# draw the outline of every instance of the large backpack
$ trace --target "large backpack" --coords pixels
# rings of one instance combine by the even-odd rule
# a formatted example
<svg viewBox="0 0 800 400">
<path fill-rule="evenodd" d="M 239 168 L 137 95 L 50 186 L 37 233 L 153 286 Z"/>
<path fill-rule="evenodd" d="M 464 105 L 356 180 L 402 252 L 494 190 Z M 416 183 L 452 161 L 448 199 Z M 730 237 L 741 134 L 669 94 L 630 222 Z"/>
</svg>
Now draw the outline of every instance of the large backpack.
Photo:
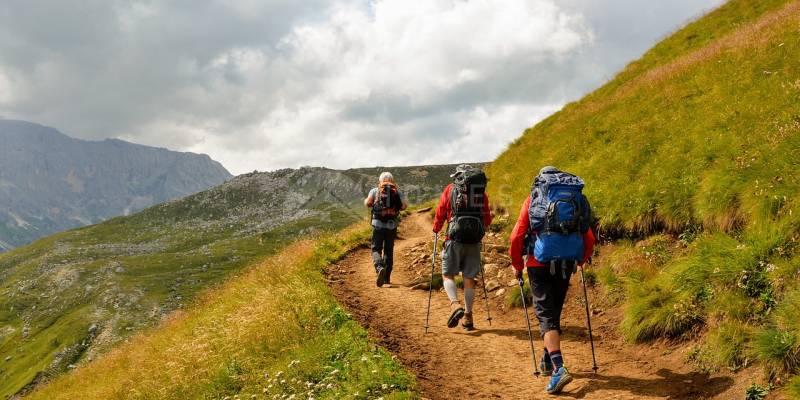
<svg viewBox="0 0 800 400">
<path fill-rule="evenodd" d="M 384 183 L 378 187 L 373 203 L 372 212 L 373 219 L 376 219 L 382 222 L 387 222 L 396 219 L 402 207 L 402 199 L 401 199 L 396 185 L 389 183 Z"/>
<path fill-rule="evenodd" d="M 459 243 L 471 244 L 480 243 L 485 233 L 483 218 L 483 210 L 485 191 L 487 180 L 486 175 L 480 169 L 474 168 L 465 171 L 457 175 L 452 185 L 451 200 L 452 217 L 448 224 L 448 237 Z"/>
<path fill-rule="evenodd" d="M 544 263 L 556 261 L 582 261 L 584 248 L 583 235 L 590 229 L 591 217 L 591 207 L 582 192 L 584 181 L 577 176 L 551 168 L 543 170 L 534 180 L 531 192 L 531 202 L 529 212 L 530 225 L 528 254 L 533 254 L 537 261 Z"/>
</svg>

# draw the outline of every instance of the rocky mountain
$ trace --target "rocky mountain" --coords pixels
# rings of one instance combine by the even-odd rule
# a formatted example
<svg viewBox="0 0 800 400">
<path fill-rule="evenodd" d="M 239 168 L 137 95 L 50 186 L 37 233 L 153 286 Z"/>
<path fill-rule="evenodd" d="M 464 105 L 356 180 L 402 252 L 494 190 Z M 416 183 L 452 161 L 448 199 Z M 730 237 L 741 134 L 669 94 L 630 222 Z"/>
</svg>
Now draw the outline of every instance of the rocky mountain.
<svg viewBox="0 0 800 400">
<path fill-rule="evenodd" d="M 162 202 L 181 197 L 218 185 L 231 177 L 230 173 L 220 164 L 205 155 L 177 152 L 129 143 L 121 140 L 88 141 L 71 138 L 54 129 L 24 121 L 0 120 L 0 251 L 8 250 L 56 232 L 102 221 L 111 217 L 128 214 Z"/>
<path fill-rule="evenodd" d="M 42 382 L 96 356 L 135 332 L 158 323 L 163 317 L 193 301 L 195 295 L 279 249 L 292 240 L 338 229 L 368 217 L 362 201 L 384 167 L 341 171 L 321 168 L 301 168 L 241 175 L 211 189 L 149 208 L 133 215 L 114 218 L 99 224 L 59 233 L 0 255 L 0 361 L 0 398 L 22 393 Z M 421 203 L 437 198 L 455 166 L 389 168 L 412 203 Z"/>
</svg>

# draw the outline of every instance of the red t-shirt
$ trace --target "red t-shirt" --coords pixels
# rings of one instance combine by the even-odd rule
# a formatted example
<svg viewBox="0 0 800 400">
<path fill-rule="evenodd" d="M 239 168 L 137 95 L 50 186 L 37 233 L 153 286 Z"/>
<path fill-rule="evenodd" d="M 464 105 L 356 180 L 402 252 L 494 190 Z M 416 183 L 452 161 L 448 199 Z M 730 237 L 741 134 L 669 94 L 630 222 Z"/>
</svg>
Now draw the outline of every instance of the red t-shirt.
<svg viewBox="0 0 800 400">
<path fill-rule="evenodd" d="M 520 271 L 524 268 L 523 264 L 528 267 L 544 267 L 544 265 L 538 261 L 531 254 L 527 258 L 527 263 L 523 259 L 523 252 L 525 244 L 525 239 L 530 228 L 529 210 L 532 197 L 528 196 L 520 211 L 519 217 L 513 230 L 510 239 L 510 256 L 512 260 L 512 265 L 515 269 Z M 590 228 L 583 236 L 584 248 L 584 254 L 581 263 L 585 263 L 592 254 L 596 238 Z"/>
</svg>

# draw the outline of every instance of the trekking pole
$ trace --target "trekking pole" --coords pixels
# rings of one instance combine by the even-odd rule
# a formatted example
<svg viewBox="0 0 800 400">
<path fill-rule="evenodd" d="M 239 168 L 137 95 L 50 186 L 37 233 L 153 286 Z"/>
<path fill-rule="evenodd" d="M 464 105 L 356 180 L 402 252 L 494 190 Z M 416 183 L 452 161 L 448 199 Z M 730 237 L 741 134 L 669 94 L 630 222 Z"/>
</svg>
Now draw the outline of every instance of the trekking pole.
<svg viewBox="0 0 800 400">
<path fill-rule="evenodd" d="M 596 361 L 594 344 L 593 343 L 593 337 L 590 316 L 590 309 L 589 305 L 588 296 L 583 268 L 581 266 L 581 277 L 585 299 L 585 307 L 587 319 L 587 323 L 589 334 L 593 363 L 593 370 L 596 375 L 598 369 Z M 589 265 L 592 265 L 592 260 L 593 259 L 589 258 Z"/>
<path fill-rule="evenodd" d="M 483 261 L 483 244 L 482 242 L 481 260 L 480 258 L 481 275 L 481 279 L 483 286 L 483 297 L 485 301 L 486 308 L 487 314 L 487 320 L 490 327 L 492 320 L 490 310 L 490 306 L 486 286 L 485 275 Z"/>
<path fill-rule="evenodd" d="M 429 294 L 427 306 L 427 310 L 425 326 L 425 333 L 427 334 L 429 326 L 430 307 L 431 303 L 433 278 L 435 269 L 435 265 L 436 255 L 438 244 L 438 233 L 434 233 L 434 240 L 432 258 L 432 263 L 430 280 L 429 287 Z"/>
<path fill-rule="evenodd" d="M 537 379 L 540 375 L 540 374 L 536 360 L 534 341 L 532 335 L 530 320 L 525 299 L 524 288 L 524 278 L 520 277 L 518 281 L 520 288 L 520 292 L 524 309 L 527 326 L 528 333 L 532 355 L 532 363 L 534 371 L 534 375 Z"/>
</svg>

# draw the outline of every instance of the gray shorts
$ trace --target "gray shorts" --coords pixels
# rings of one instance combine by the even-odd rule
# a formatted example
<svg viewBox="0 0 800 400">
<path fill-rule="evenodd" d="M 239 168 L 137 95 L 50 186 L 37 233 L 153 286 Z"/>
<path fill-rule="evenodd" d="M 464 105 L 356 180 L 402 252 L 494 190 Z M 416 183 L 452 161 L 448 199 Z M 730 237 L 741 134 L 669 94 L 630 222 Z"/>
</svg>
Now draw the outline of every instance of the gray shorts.
<svg viewBox="0 0 800 400">
<path fill-rule="evenodd" d="M 444 249 L 442 253 L 442 265 L 443 275 L 448 276 L 454 276 L 462 273 L 464 278 L 475 278 L 479 273 L 481 266 L 481 244 L 468 244 L 458 243 L 451 240 L 445 241 Z"/>
</svg>

